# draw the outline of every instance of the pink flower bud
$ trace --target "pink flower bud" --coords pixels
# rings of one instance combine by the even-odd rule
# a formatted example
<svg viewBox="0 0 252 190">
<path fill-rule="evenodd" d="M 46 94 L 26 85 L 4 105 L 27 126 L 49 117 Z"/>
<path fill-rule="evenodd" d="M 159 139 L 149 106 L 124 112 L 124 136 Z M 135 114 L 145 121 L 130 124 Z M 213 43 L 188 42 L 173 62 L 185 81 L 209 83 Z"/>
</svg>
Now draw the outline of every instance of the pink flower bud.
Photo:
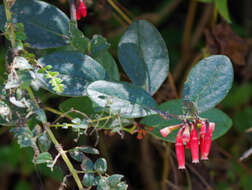
<svg viewBox="0 0 252 190">
<path fill-rule="evenodd" d="M 181 129 L 180 129 L 177 135 L 176 139 L 175 150 L 176 148 L 176 153 L 179 169 L 185 169 L 185 153 L 184 146 L 181 134 L 182 134 L 183 130 Z"/>
<path fill-rule="evenodd" d="M 199 142 L 197 131 L 195 127 L 193 126 L 192 125 L 190 140 L 190 144 L 192 159 L 192 163 L 198 163 L 199 161 L 199 144 L 198 140 Z"/>
<path fill-rule="evenodd" d="M 161 135 L 165 138 L 171 133 L 170 127 L 167 127 L 160 130 Z"/>
<path fill-rule="evenodd" d="M 169 126 L 164 128 L 160 130 L 161 135 L 165 138 L 174 130 L 179 128 L 183 125 L 182 124 L 178 124 L 178 125 Z"/>
</svg>

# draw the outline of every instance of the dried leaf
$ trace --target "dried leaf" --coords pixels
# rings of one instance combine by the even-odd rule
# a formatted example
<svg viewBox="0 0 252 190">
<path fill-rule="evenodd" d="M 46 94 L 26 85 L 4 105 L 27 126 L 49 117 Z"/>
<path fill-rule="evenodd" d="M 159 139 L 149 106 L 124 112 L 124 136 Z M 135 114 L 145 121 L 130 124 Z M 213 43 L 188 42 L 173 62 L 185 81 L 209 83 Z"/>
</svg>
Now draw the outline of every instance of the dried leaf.
<svg viewBox="0 0 252 190">
<path fill-rule="evenodd" d="M 248 46 L 246 42 L 234 32 L 232 30 L 228 24 L 226 23 L 220 23 L 215 26 L 210 30 L 206 30 L 205 33 L 206 40 L 208 48 L 209 49 L 211 54 L 222 54 L 226 55 L 231 58 L 232 62 L 237 65 L 244 65 L 245 63 L 245 57 L 248 51 Z"/>
</svg>

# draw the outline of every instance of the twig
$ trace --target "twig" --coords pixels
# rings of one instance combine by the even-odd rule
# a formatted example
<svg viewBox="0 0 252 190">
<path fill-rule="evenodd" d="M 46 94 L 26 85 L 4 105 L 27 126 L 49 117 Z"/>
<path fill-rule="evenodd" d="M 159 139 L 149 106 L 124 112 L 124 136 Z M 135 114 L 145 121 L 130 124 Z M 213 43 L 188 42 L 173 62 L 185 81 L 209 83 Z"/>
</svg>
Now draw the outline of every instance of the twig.
<svg viewBox="0 0 252 190">
<path fill-rule="evenodd" d="M 179 187 L 168 180 L 166 178 L 165 182 L 171 187 L 176 190 L 181 190 Z"/>
<path fill-rule="evenodd" d="M 111 6 L 112 7 L 117 11 L 119 15 L 121 15 L 124 20 L 129 24 L 131 24 L 131 20 L 117 5 L 112 1 L 114 0 L 107 0 L 107 1 Z"/>
<path fill-rule="evenodd" d="M 69 0 L 70 14 L 71 20 L 76 22 L 76 26 L 77 26 L 76 17 L 76 13 L 75 0 Z"/>
</svg>

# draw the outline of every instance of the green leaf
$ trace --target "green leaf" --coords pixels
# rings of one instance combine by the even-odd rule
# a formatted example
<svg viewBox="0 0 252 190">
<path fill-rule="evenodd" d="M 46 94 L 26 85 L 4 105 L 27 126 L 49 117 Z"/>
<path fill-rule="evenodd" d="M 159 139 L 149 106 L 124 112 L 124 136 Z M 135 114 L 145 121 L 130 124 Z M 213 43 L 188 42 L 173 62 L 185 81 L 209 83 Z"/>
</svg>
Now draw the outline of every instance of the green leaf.
<svg viewBox="0 0 252 190">
<path fill-rule="evenodd" d="M 96 161 L 94 165 L 94 170 L 100 174 L 104 174 L 107 170 L 107 163 L 105 159 L 104 158 L 100 158 L 97 160 Z"/>
<path fill-rule="evenodd" d="M 144 20 L 139 20 L 132 23 L 122 37 L 119 44 L 118 52 L 118 56 L 123 68 L 131 80 L 138 86 L 143 87 L 146 91 L 152 95 L 157 91 L 166 78 L 168 74 L 169 68 L 169 62 L 168 51 L 165 43 L 162 37 L 156 28 L 150 23 Z"/>
<path fill-rule="evenodd" d="M 102 107 L 109 107 L 111 112 L 115 114 L 120 113 L 120 116 L 125 117 L 132 118 L 141 117 L 155 113 L 148 108 L 155 108 L 157 105 L 153 98 L 143 90 L 135 86 L 128 83 L 119 83 L 104 81 L 97 81 L 88 86 L 87 92 L 89 97 L 97 104 Z"/>
<path fill-rule="evenodd" d="M 110 46 L 110 44 L 106 41 L 105 37 L 104 39 L 101 35 L 97 35 L 97 34 L 93 36 L 90 42 L 91 53 L 92 55 L 96 55 L 97 53 L 101 53 L 107 50 Z"/>
<path fill-rule="evenodd" d="M 23 23 L 24 27 L 24 31 L 27 37 L 26 41 L 31 45 L 31 47 L 40 49 L 47 48 L 51 48 L 64 46 L 68 43 L 69 27 L 69 18 L 60 10 L 54 6 L 42 1 L 34 0 L 17 0 L 14 5 L 11 9 L 12 15 L 12 23 Z M 3 5 L 1 5 L 0 10 L 0 30 L 4 31 L 6 20 L 5 13 Z"/>
<path fill-rule="evenodd" d="M 121 180 L 124 176 L 123 175 L 115 174 L 110 176 L 107 178 L 107 183 L 112 187 L 113 187 L 120 183 Z"/>
<path fill-rule="evenodd" d="M 221 16 L 229 23 L 231 23 L 231 20 L 229 15 L 228 4 L 228 0 L 214 0 L 215 2 L 216 7 Z"/>
<path fill-rule="evenodd" d="M 99 176 L 97 186 L 97 190 L 110 190 L 110 188 L 108 184 L 107 183 L 105 178 L 101 178 L 99 175 L 98 178 Z"/>
<path fill-rule="evenodd" d="M 76 110 L 78 110 L 87 114 L 88 115 L 94 113 L 93 107 L 92 106 L 92 102 L 89 97 L 73 97 L 75 98 L 70 98 L 66 100 L 59 105 L 59 109 L 63 112 L 67 112 L 68 111 L 72 108 Z M 67 114 L 74 118 L 76 117 L 83 118 L 83 115 L 76 113 L 72 112 L 72 113 Z"/>
<path fill-rule="evenodd" d="M 83 53 L 87 54 L 88 50 L 88 47 L 89 39 L 86 37 L 84 35 L 76 26 L 76 22 L 72 21 L 70 23 L 70 40 L 69 40 L 72 47 L 77 50 Z"/>
<path fill-rule="evenodd" d="M 41 152 L 45 152 L 49 150 L 51 145 L 51 141 L 47 134 L 45 133 L 43 133 L 38 139 L 38 145 L 41 151 Z"/>
<path fill-rule="evenodd" d="M 37 119 L 43 123 L 46 123 L 47 122 L 47 118 L 45 113 L 43 109 L 39 108 L 40 109 L 36 109 L 34 112 L 36 113 L 37 117 Z"/>
<path fill-rule="evenodd" d="M 90 173 L 86 173 L 83 178 L 83 181 L 82 181 L 85 187 L 88 187 L 93 186 L 93 185 L 95 181 L 95 179 L 94 174 Z"/>
<path fill-rule="evenodd" d="M 183 98 L 196 104 L 199 113 L 203 112 L 209 109 L 214 107 L 216 105 L 226 96 L 232 85 L 233 77 L 233 68 L 231 62 L 228 57 L 221 55 L 215 55 L 209 57 L 202 60 L 195 66 L 194 66 L 190 72 L 184 85 L 183 94 Z"/>
<path fill-rule="evenodd" d="M 58 95 L 73 96 L 86 96 L 86 89 L 88 85 L 92 82 L 97 80 L 101 80 L 105 78 L 105 72 L 102 66 L 90 57 L 82 54 L 78 52 L 68 51 L 60 51 L 62 52 L 57 52 L 41 58 L 38 60 L 40 64 L 44 66 L 47 65 L 51 65 L 52 69 L 50 70 L 59 72 L 57 78 L 61 79 L 64 86 L 63 92 Z M 49 79 L 46 79 L 45 76 L 47 74 L 37 74 L 41 83 L 42 83 L 43 87 L 53 93 L 57 93 L 53 90 L 53 86 L 49 84 Z"/>
<path fill-rule="evenodd" d="M 247 107 L 235 113 L 234 118 L 234 125 L 235 129 L 239 132 L 244 133 L 245 131 L 246 130 L 252 127 L 252 107 Z"/>
<path fill-rule="evenodd" d="M 95 148 L 87 146 L 82 146 L 78 147 L 75 147 L 74 149 L 82 152 L 85 153 L 89 154 L 93 154 L 98 155 L 99 153 L 99 151 Z"/>
<path fill-rule="evenodd" d="M 236 108 L 245 104 L 249 102 L 252 98 L 252 84 L 250 83 L 242 83 L 244 84 L 239 84 L 233 85 L 233 86 L 226 98 L 225 98 L 221 104 L 223 109 L 236 109 Z"/>
<path fill-rule="evenodd" d="M 119 183 L 115 189 L 116 190 L 127 190 L 128 186 L 128 185 L 123 182 Z"/>
<path fill-rule="evenodd" d="M 17 127 L 13 128 L 10 130 L 18 140 L 18 144 L 19 144 L 21 148 L 28 147 L 34 147 L 32 146 L 36 145 L 35 140 L 33 138 L 32 131 L 26 126 L 24 127 Z"/>
<path fill-rule="evenodd" d="M 19 108 L 10 103 L 8 100 L 4 101 L 0 100 L 0 125 L 7 126 L 17 125 L 16 124 L 16 123 L 19 119 L 19 115 L 17 114 L 20 114 L 20 116 L 24 116 L 26 112 L 26 109 L 20 108 Z"/>
<path fill-rule="evenodd" d="M 176 137 L 178 130 L 174 131 L 169 135 L 165 138 L 161 136 L 160 131 L 162 128 L 173 125 L 181 123 L 182 122 L 174 119 L 166 120 L 162 119 L 159 115 L 152 115 L 154 116 L 149 116 L 142 119 L 140 123 L 153 127 L 153 131 L 147 131 L 154 136 L 155 136 L 163 140 L 174 143 L 176 139 Z M 213 134 L 212 139 L 214 140 L 225 134 L 230 128 L 232 125 L 232 120 L 223 112 L 217 109 L 214 108 L 212 109 L 201 114 L 200 113 L 200 117 L 207 118 L 208 118 L 210 122 L 215 122 L 216 125 Z M 172 100 L 162 104 L 159 106 L 159 110 L 168 112 L 174 114 L 181 115 L 182 113 L 182 109 L 183 105 L 182 100 Z"/>
<path fill-rule="evenodd" d="M 82 170 L 89 173 L 90 171 L 92 173 L 94 169 L 94 164 L 93 163 L 89 158 L 85 157 L 82 161 L 81 166 Z"/>
<path fill-rule="evenodd" d="M 15 182 L 15 186 L 14 189 L 17 190 L 32 190 L 31 184 L 24 180 L 21 180 L 16 183 Z"/>
<path fill-rule="evenodd" d="M 37 158 L 35 163 L 38 164 L 44 164 L 45 163 L 49 168 L 50 166 L 53 162 L 53 160 L 51 154 L 47 152 L 42 152 L 44 153 L 40 153 L 38 157 L 39 158 Z"/>
<path fill-rule="evenodd" d="M 77 161 L 82 162 L 83 160 L 84 158 L 85 160 L 85 153 L 90 154 L 95 154 L 95 155 L 99 154 L 99 151 L 96 149 L 92 147 L 87 146 L 83 146 L 81 147 L 76 147 L 72 149 L 71 149 L 68 151 L 72 158 L 76 160 Z"/>
<path fill-rule="evenodd" d="M 118 68 L 116 62 L 111 54 L 107 51 L 103 51 L 99 53 L 98 53 L 93 56 L 92 57 L 99 63 L 103 66 L 106 72 L 107 76 L 109 80 L 114 80 L 118 81 L 120 80 L 120 76 Z"/>
</svg>

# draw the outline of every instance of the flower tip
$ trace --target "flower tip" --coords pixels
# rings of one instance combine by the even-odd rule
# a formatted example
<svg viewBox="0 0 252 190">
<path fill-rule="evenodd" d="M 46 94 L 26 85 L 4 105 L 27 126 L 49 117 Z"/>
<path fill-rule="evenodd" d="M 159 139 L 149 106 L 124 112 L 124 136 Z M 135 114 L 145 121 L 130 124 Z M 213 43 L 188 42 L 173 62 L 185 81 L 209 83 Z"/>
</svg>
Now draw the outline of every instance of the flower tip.
<svg viewBox="0 0 252 190">
<path fill-rule="evenodd" d="M 208 160 L 208 156 L 203 156 L 205 155 L 201 156 L 201 160 Z"/>
<path fill-rule="evenodd" d="M 165 138 L 169 135 L 171 131 L 170 130 L 167 126 L 166 128 L 164 128 L 160 130 L 160 134 Z"/>
<path fill-rule="evenodd" d="M 185 168 L 184 164 L 183 166 L 179 166 L 178 169 L 184 170 Z"/>
<path fill-rule="evenodd" d="M 192 160 L 192 163 L 199 163 L 199 159 L 194 159 L 196 160 Z"/>
</svg>

